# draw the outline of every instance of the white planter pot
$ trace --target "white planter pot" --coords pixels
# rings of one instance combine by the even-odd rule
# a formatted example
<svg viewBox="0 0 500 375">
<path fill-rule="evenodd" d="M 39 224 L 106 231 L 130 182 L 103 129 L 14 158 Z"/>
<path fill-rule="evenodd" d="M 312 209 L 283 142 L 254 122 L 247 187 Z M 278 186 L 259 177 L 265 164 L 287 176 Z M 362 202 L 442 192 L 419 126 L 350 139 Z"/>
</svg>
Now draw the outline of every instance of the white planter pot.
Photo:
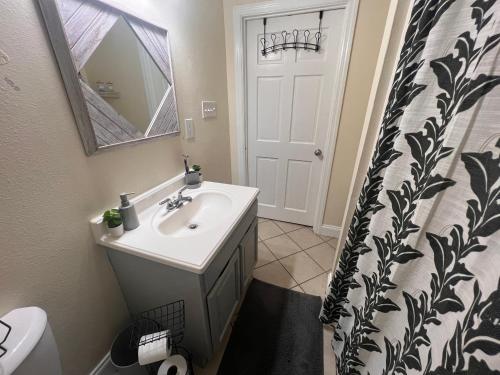
<svg viewBox="0 0 500 375">
<path fill-rule="evenodd" d="M 119 226 L 112 228 L 107 227 L 108 233 L 110 236 L 115 237 L 119 237 L 124 234 L 124 229 L 123 224 L 120 224 Z"/>
</svg>

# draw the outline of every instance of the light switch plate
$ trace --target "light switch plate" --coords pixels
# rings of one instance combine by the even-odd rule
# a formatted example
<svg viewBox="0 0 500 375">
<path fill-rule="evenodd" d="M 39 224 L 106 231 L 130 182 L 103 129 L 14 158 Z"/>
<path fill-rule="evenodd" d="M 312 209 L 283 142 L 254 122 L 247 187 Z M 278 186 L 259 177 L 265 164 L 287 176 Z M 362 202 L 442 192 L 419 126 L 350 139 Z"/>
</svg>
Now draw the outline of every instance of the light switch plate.
<svg viewBox="0 0 500 375">
<path fill-rule="evenodd" d="M 184 126 L 185 124 L 185 139 L 193 139 L 194 137 L 194 124 L 192 119 L 185 119 Z"/>
<path fill-rule="evenodd" d="M 213 118 L 217 117 L 217 103 L 214 101 L 202 101 L 202 118 Z"/>
</svg>

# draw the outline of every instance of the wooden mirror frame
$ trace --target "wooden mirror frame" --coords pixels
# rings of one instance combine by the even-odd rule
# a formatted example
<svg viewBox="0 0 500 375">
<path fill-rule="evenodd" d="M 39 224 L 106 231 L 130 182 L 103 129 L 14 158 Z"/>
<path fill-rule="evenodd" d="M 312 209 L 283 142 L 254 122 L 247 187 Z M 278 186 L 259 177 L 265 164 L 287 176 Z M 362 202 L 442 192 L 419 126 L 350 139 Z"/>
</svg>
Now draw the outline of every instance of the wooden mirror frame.
<svg viewBox="0 0 500 375">
<path fill-rule="evenodd" d="M 141 142 L 168 135 L 176 135 L 180 132 L 167 30 L 123 11 L 111 5 L 112 1 L 102 0 L 38 0 L 48 33 L 62 76 L 80 135 L 87 155 L 91 155 L 98 151 L 120 145 Z M 139 133 L 136 127 L 123 117 L 97 93 L 80 78 L 79 73 L 102 40 L 120 17 L 124 18 L 167 80 L 169 86 L 145 134 Z"/>
</svg>

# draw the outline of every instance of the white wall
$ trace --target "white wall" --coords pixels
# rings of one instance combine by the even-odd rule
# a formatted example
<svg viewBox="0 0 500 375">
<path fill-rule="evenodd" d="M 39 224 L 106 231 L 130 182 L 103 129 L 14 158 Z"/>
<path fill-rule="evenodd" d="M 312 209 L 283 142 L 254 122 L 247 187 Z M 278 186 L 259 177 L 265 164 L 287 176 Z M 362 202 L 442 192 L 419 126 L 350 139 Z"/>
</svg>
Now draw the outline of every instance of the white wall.
<svg viewBox="0 0 500 375">
<path fill-rule="evenodd" d="M 102 248 L 95 246 L 87 220 L 103 209 L 117 204 L 119 193 L 123 191 L 141 192 L 183 171 L 180 153 L 186 150 L 193 155 L 193 162 L 201 164 L 208 180 L 230 181 L 228 118 L 222 2 L 201 0 L 144 0 L 134 6 L 136 11 L 152 16 L 169 29 L 180 118 L 192 116 L 198 126 L 196 141 L 187 143 L 179 137 L 164 138 L 144 144 L 117 148 L 89 157 L 85 156 L 54 56 L 35 0 L 0 0 L 0 47 L 11 59 L 0 68 L 0 316 L 17 306 L 38 305 L 47 311 L 61 352 L 65 375 L 88 373 L 108 350 L 114 336 L 127 319 L 127 310 L 115 277 Z M 219 117 L 214 121 L 201 122 L 199 105 L 202 98 L 218 100 Z"/>
</svg>

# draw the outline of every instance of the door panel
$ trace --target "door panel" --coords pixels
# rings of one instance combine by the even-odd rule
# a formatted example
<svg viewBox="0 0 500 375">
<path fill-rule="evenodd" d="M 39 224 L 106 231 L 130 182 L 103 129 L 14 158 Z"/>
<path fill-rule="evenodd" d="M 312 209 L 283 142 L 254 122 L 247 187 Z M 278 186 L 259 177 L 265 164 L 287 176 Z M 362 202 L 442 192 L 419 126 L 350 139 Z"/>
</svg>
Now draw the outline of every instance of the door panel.
<svg viewBox="0 0 500 375">
<path fill-rule="evenodd" d="M 321 88 L 322 76 L 295 76 L 294 81 L 291 128 L 289 140 L 293 143 L 297 142 L 308 143 L 315 143 L 318 118 L 319 103 L 319 99 Z"/>
<path fill-rule="evenodd" d="M 276 203 L 277 178 L 278 164 L 279 160 L 275 158 L 271 158 L 257 157 L 257 175 L 256 184 L 261 190 L 259 197 L 259 204 L 270 206 L 276 206 L 277 202 Z"/>
<path fill-rule="evenodd" d="M 307 208 L 309 193 L 309 184 L 312 167 L 312 163 L 308 161 L 290 160 L 288 162 L 285 198 L 285 209 L 296 210 L 304 212 Z"/>
<path fill-rule="evenodd" d="M 278 124 L 281 122 L 279 117 L 281 105 L 281 90 L 283 79 L 283 77 L 258 77 L 257 106 L 257 140 L 262 141 L 279 141 L 279 136 L 280 130 Z"/>
<path fill-rule="evenodd" d="M 261 191 L 259 198 L 259 216 L 308 225 L 313 225 L 323 158 L 314 154 L 316 149 L 322 149 L 331 123 L 334 91 L 338 83 L 334 77 L 342 56 L 340 52 L 345 9 L 324 12 L 320 52 L 289 49 L 262 56 L 260 39 L 263 35 L 263 19 L 247 21 L 247 114 L 248 172 L 250 185 L 258 187 Z M 281 43 L 282 31 L 299 30 L 299 41 L 304 40 L 303 30 L 310 29 L 310 42 L 318 30 L 318 12 L 268 18 L 266 36 L 267 44 L 272 46 L 271 33 L 277 33 L 277 43 Z"/>
</svg>

